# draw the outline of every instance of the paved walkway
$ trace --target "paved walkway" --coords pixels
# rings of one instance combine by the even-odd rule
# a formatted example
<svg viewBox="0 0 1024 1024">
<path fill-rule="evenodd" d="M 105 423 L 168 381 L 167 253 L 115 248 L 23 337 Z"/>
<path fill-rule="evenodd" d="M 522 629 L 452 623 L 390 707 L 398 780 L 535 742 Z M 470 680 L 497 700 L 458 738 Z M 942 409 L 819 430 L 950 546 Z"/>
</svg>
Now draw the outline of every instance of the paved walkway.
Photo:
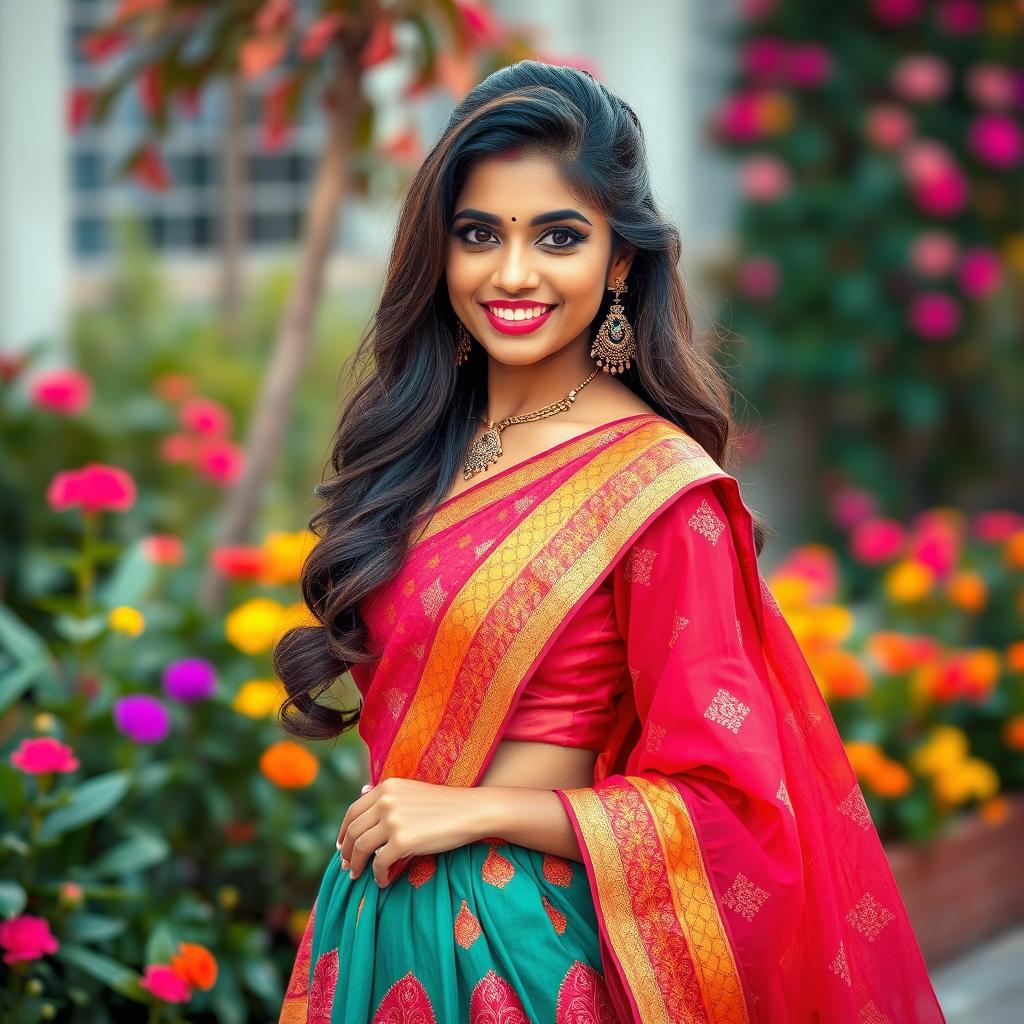
<svg viewBox="0 0 1024 1024">
<path fill-rule="evenodd" d="M 1019 1024 L 1024 1018 L 1024 922 L 995 937 L 969 953 L 931 972 L 931 979 L 948 1024 Z"/>
</svg>

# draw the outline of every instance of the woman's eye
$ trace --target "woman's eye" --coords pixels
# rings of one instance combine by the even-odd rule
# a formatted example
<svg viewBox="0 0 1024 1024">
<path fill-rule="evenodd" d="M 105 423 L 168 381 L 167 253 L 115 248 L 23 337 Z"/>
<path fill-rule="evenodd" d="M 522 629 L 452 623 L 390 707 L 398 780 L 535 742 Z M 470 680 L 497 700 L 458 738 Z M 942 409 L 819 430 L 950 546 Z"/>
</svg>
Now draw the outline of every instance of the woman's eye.
<svg viewBox="0 0 1024 1024">
<path fill-rule="evenodd" d="M 584 240 L 585 236 L 567 227 L 556 227 L 548 230 L 542 237 L 561 237 L 564 241 L 550 243 L 552 248 L 559 249 L 570 249 L 577 243 Z M 481 232 L 486 236 L 495 237 L 489 229 L 478 225 L 469 225 L 456 232 L 457 237 L 472 245 L 485 245 L 488 239 L 475 236 L 477 232 Z"/>
</svg>

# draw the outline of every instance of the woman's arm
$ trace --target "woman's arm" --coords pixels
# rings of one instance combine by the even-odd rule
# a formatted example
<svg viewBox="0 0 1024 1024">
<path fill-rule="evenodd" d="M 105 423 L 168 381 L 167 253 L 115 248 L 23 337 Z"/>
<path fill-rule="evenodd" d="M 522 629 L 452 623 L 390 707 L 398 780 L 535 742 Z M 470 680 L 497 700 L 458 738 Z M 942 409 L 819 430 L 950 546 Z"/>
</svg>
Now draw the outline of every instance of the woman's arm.
<svg viewBox="0 0 1024 1024">
<path fill-rule="evenodd" d="M 571 823 L 561 800 L 553 790 L 518 787 L 480 786 L 474 788 L 479 809 L 478 839 L 494 837 L 544 853 L 582 862 L 583 858 Z"/>
</svg>

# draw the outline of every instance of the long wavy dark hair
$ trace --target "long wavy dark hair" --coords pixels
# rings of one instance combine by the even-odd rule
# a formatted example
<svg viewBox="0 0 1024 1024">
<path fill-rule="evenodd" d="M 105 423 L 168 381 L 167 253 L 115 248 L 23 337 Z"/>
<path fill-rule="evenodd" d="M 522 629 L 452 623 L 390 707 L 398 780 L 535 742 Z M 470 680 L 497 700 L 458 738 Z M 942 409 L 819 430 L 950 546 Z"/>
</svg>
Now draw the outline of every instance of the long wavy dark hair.
<svg viewBox="0 0 1024 1024">
<path fill-rule="evenodd" d="M 619 378 L 662 416 L 681 426 L 725 469 L 731 460 L 730 389 L 710 354 L 697 345 L 678 265 L 681 253 L 680 231 L 658 211 L 651 190 L 644 134 L 633 108 L 584 71 L 525 59 L 494 72 L 465 96 L 413 179 L 401 211 L 378 310 L 353 356 L 358 378 L 341 412 L 330 462 L 331 475 L 317 488 L 323 503 L 309 524 L 319 539 L 301 572 L 302 595 L 321 625 L 293 628 L 277 644 L 273 661 L 288 694 L 278 714 L 285 731 L 310 740 L 337 737 L 356 725 L 360 714 L 320 700 L 349 666 L 376 659 L 356 605 L 400 569 L 417 525 L 436 508 L 450 489 L 486 406 L 486 353 L 476 344 L 468 362 L 456 370 L 457 322 L 446 289 L 446 245 L 454 204 L 474 162 L 514 147 L 554 159 L 567 188 L 608 218 L 614 245 L 636 248 L 624 303 L 636 337 L 637 357 Z M 764 543 L 764 522 L 755 514 L 755 536 L 759 553 Z M 590 329 L 595 331 L 608 310 L 602 308 Z"/>
</svg>

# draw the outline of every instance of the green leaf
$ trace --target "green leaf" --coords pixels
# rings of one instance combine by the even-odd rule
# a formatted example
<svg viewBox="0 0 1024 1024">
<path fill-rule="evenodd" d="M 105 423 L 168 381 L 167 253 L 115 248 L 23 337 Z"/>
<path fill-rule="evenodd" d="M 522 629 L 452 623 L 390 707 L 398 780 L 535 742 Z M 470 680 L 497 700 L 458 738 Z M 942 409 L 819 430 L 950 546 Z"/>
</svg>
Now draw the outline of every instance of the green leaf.
<svg viewBox="0 0 1024 1024">
<path fill-rule="evenodd" d="M 48 669 L 48 664 L 44 659 L 21 664 L 0 674 L 0 714 L 22 697 L 26 690 Z"/>
<path fill-rule="evenodd" d="M 149 1001 L 149 997 L 139 985 L 140 975 L 132 968 L 112 958 L 83 946 L 70 943 L 62 943 L 54 957 L 77 968 L 120 994 L 137 1002 L 144 1003 Z"/>
<path fill-rule="evenodd" d="M 120 919 L 98 914 L 84 913 L 77 913 L 68 918 L 65 925 L 64 934 L 67 938 L 83 943 L 90 942 L 103 942 L 117 937 L 123 933 L 126 927 L 126 922 Z"/>
<path fill-rule="evenodd" d="M 33 663 L 48 660 L 48 649 L 42 638 L 22 622 L 14 613 L 4 606 L 0 604 L 0 647 L 8 652 L 15 661 L 22 663 Z"/>
<path fill-rule="evenodd" d="M 88 874 L 93 877 L 110 877 L 148 868 L 165 860 L 171 852 L 168 844 L 161 836 L 140 834 L 124 840 L 106 851 L 88 866 Z"/>
<path fill-rule="evenodd" d="M 11 918 L 21 913 L 27 902 L 27 894 L 21 885 L 13 881 L 0 881 L 0 914 L 5 918 Z"/>
<path fill-rule="evenodd" d="M 75 789 L 69 803 L 56 809 L 44 819 L 39 832 L 40 841 L 47 842 L 66 832 L 96 820 L 108 812 L 122 800 L 129 788 L 130 782 L 128 772 L 114 771 L 90 779 Z"/>
<path fill-rule="evenodd" d="M 137 607 L 143 603 L 143 598 L 154 582 L 156 573 L 156 566 L 145 557 L 143 547 L 141 542 L 128 549 L 121 558 L 110 577 L 99 590 L 99 599 L 102 605 L 109 608 L 125 605 Z"/>
</svg>

